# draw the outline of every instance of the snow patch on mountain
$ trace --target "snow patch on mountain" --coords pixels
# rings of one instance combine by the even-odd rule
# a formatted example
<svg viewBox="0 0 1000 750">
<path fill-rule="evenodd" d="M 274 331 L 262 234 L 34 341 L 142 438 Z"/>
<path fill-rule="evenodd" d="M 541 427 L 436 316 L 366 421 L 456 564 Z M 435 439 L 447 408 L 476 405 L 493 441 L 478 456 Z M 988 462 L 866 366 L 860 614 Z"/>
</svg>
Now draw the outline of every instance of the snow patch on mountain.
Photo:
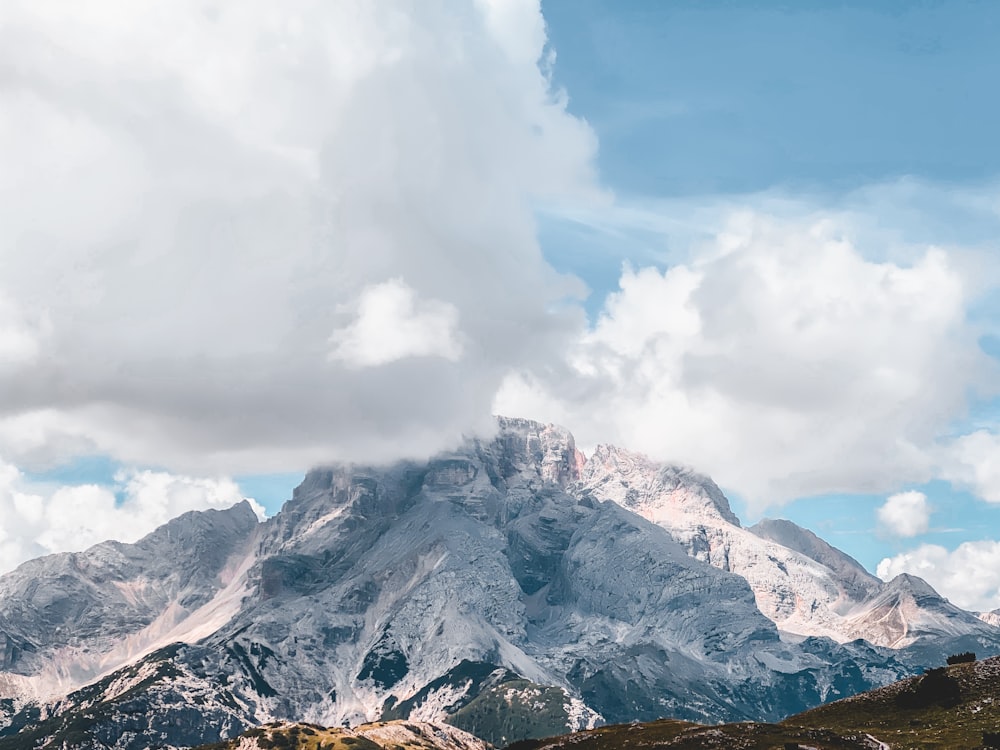
<svg viewBox="0 0 1000 750">
<path fill-rule="evenodd" d="M 978 613 L 979 619 L 986 623 L 995 627 L 1000 627 L 1000 609 L 986 612 Z"/>
</svg>

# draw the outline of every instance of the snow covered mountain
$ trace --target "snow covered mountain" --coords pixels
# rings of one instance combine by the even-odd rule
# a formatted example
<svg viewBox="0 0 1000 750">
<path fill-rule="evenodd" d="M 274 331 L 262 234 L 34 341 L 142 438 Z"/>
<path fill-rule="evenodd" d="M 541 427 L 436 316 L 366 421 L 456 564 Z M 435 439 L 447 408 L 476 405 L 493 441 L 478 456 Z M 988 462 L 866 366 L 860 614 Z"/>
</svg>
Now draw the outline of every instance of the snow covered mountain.
<svg viewBox="0 0 1000 750">
<path fill-rule="evenodd" d="M 585 462 L 568 431 L 524 420 L 502 419 L 493 441 L 469 440 L 461 450 L 431 460 L 385 467 L 335 466 L 312 470 L 279 515 L 259 524 L 248 507 L 184 515 L 132 546 L 108 543 L 76 555 L 55 555 L 23 565 L 0 580 L 0 750 L 31 747 L 42 741 L 69 742 L 75 747 L 180 747 L 219 740 L 266 721 L 294 719 L 328 726 L 404 718 L 448 722 L 496 742 L 615 721 L 673 716 L 705 721 L 773 719 L 890 681 L 920 665 L 907 654 L 848 640 L 855 630 L 887 643 L 902 626 L 911 640 L 946 648 L 957 637 L 992 635 L 996 630 L 970 615 L 982 633 L 923 590 L 898 594 L 804 530 L 770 523 L 743 530 L 720 490 L 707 478 L 605 446 Z M 892 620 L 893 607 L 906 611 L 905 626 Z"/>
<path fill-rule="evenodd" d="M 826 636 L 843 644 L 860 638 L 874 645 L 898 648 L 916 643 L 967 636 L 983 638 L 986 650 L 990 650 L 999 633 L 993 626 L 950 604 L 920 579 L 904 575 L 887 584 L 869 573 L 859 563 L 806 530 L 785 520 L 765 520 L 748 530 L 742 527 L 721 490 L 708 478 L 681 467 L 655 463 L 643 456 L 602 444 L 582 468 L 578 491 L 616 502 L 667 530 L 694 557 L 745 579 L 753 590 L 757 607 L 785 633 L 800 636 Z"/>
</svg>

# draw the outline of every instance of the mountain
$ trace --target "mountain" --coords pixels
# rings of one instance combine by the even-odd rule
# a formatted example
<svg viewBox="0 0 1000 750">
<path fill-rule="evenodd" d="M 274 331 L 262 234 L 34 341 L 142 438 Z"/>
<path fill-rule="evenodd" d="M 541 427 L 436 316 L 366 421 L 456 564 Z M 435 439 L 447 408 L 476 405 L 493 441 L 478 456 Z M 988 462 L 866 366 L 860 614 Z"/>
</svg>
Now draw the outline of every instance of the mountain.
<svg viewBox="0 0 1000 750">
<path fill-rule="evenodd" d="M 0 576 L 0 718 L 28 702 L 55 699 L 107 672 L 131 662 L 160 647 L 178 641 L 195 641 L 213 632 L 239 610 L 239 586 L 258 520 L 246 501 L 226 511 L 191 512 L 174 519 L 133 545 L 107 541 L 81 553 L 51 555 L 26 562 L 11 574 Z"/>
<path fill-rule="evenodd" d="M 848 620 L 860 632 L 864 632 L 894 648 L 930 646 L 936 641 L 946 641 L 953 652 L 979 648 L 996 636 L 996 627 L 982 621 L 975 615 L 951 604 L 922 579 L 908 574 L 900 574 L 885 585 L 877 595 L 850 613 Z"/>
<path fill-rule="evenodd" d="M 753 590 L 757 607 L 785 633 L 797 636 L 822 636 L 844 643 L 860 639 L 875 645 L 896 648 L 923 642 L 931 661 L 943 659 L 947 650 L 968 647 L 985 651 L 998 648 L 998 630 L 944 600 L 920 579 L 905 575 L 887 584 L 869 573 L 857 561 L 790 521 L 765 519 L 748 530 L 742 527 L 721 490 L 708 478 L 682 467 L 656 463 L 643 456 L 602 444 L 582 468 L 578 490 L 602 500 L 612 500 L 665 529 L 693 557 L 744 578 Z"/>
<path fill-rule="evenodd" d="M 777 544 L 807 557 L 830 571 L 847 593 L 847 597 L 853 601 L 865 600 L 882 587 L 882 581 L 871 574 L 856 560 L 821 539 L 811 532 L 789 521 L 780 519 L 763 519 L 748 530 L 762 539 Z"/>
<path fill-rule="evenodd" d="M 585 461 L 568 431 L 524 420 L 500 419 L 495 439 L 466 441 L 460 449 L 425 462 L 379 467 L 336 465 L 312 470 L 279 514 L 259 524 L 248 507 L 184 515 L 132 546 L 108 543 L 79 554 L 42 557 L 0 578 L 0 643 L 6 643 L 0 676 L 0 750 L 55 744 L 113 748 L 179 747 L 217 741 L 276 719 L 339 727 L 383 720 L 445 721 L 497 744 L 611 722 L 671 717 L 696 721 L 776 720 L 817 704 L 891 682 L 960 639 L 985 637 L 944 605 L 921 593 L 912 598 L 913 607 L 933 610 L 950 631 L 922 624 L 905 650 L 890 650 L 847 638 L 848 626 L 884 639 L 885 626 L 874 620 L 851 623 L 849 613 L 869 612 L 889 588 L 801 529 L 742 529 L 722 492 L 708 478 L 606 446 Z M 767 537 L 784 534 L 790 547 Z"/>
<path fill-rule="evenodd" d="M 1000 746 L 1000 657 L 932 670 L 927 673 L 796 715 L 778 724 L 745 723 L 708 726 L 673 720 L 607 726 L 570 735 L 517 743 L 508 750 L 554 750 L 568 746 L 578 750 L 613 750 L 652 747 L 680 750 L 707 750 L 711 748 L 742 748 L 746 750 L 771 750 L 779 747 L 820 750 L 887 750 L 891 748 L 919 748 L 923 750 L 969 750 Z"/>
<path fill-rule="evenodd" d="M 826 636 L 842 643 L 866 636 L 845 626 L 843 615 L 878 591 L 881 582 L 858 567 L 848 577 L 801 552 L 742 527 L 721 490 L 709 479 L 682 467 L 659 464 L 619 448 L 601 445 L 581 472 L 580 487 L 602 500 L 613 500 L 663 528 L 693 557 L 744 578 L 753 590 L 757 608 L 784 632 L 801 636 Z M 869 641 L 878 645 L 886 645 L 876 638 Z"/>
</svg>

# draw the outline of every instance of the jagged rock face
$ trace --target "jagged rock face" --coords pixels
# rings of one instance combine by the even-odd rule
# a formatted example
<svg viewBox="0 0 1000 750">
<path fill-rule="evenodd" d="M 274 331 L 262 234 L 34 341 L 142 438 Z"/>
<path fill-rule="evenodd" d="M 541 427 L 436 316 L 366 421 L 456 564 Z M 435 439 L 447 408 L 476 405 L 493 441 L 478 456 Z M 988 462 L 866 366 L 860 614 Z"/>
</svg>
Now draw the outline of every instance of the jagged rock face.
<svg viewBox="0 0 1000 750">
<path fill-rule="evenodd" d="M 523 420 L 501 420 L 497 436 L 425 462 L 383 467 L 332 466 L 311 472 L 279 515 L 257 526 L 244 510 L 186 516 L 135 545 L 102 545 L 82 555 L 92 563 L 114 553 L 99 575 L 61 577 L 81 556 L 55 556 L 37 570 L 23 567 L 0 580 L 0 628 L 13 646 L 7 646 L 9 670 L 0 692 L 11 741 L 0 739 L 0 750 L 16 749 L 19 735 L 55 738 L 67 727 L 90 737 L 122 735 L 108 746 L 133 749 L 144 730 L 171 747 L 210 741 L 277 718 L 331 726 L 406 716 L 475 724 L 501 699 L 508 705 L 545 705 L 545 727 L 560 722 L 567 728 L 669 715 L 697 720 L 772 719 L 894 679 L 906 670 L 892 654 L 860 644 L 838 645 L 824 638 L 785 643 L 773 621 L 796 586 L 807 587 L 833 613 L 848 589 L 824 562 L 741 529 L 724 496 L 710 480 L 606 447 L 585 463 L 568 431 Z M 60 670 L 62 650 L 70 643 L 110 671 L 162 643 L 165 636 L 189 645 L 156 652 L 59 702 L 32 703 L 25 688 Z M 76 590 L 92 605 L 71 616 L 55 610 L 73 633 L 24 641 L 39 622 L 24 601 L 76 600 Z M 769 575 L 778 579 L 774 604 L 758 610 Z M 148 593 L 127 607 L 122 592 L 140 589 L 136 581 L 148 581 Z M 516 722 L 490 729 L 506 742 L 511 731 L 533 731 Z M 138 651 L 129 656 L 122 642 L 133 643 Z"/>
<path fill-rule="evenodd" d="M 740 522 L 731 509 L 727 498 L 715 483 L 687 468 L 655 462 L 642 455 L 607 445 L 599 445 L 584 465 L 579 475 L 581 487 L 592 492 L 603 500 L 611 500 L 658 524 L 668 527 L 679 526 L 693 518 L 709 521 L 721 521 L 739 528 Z"/>
<path fill-rule="evenodd" d="M 856 560 L 830 545 L 811 532 L 787 520 L 775 519 L 764 519 L 749 529 L 754 534 L 762 539 L 773 542 L 809 558 L 833 573 L 837 581 L 843 586 L 848 600 L 855 601 L 865 601 L 881 590 L 883 582 L 871 574 Z"/>
<path fill-rule="evenodd" d="M 591 695 L 590 707 L 603 715 L 621 680 L 645 671 L 648 677 L 627 708 L 610 707 L 613 718 L 660 714 L 670 705 L 699 716 L 734 711 L 710 684 L 757 676 L 760 653 L 773 651 L 792 661 L 772 624 L 755 609 L 752 593 L 743 580 L 693 560 L 666 532 L 618 506 L 567 493 L 578 476 L 577 452 L 569 433 L 527 422 L 507 421 L 496 439 L 422 465 L 404 465 L 385 472 L 346 467 L 313 472 L 281 515 L 261 532 L 261 547 L 268 554 L 250 576 L 255 598 L 206 644 L 221 655 L 210 669 L 254 673 L 247 687 L 264 697 L 260 709 L 278 717 L 292 715 L 325 725 L 376 719 L 387 702 L 403 701 L 462 660 L 500 665 L 535 683 L 561 686 L 571 693 Z M 710 693 L 700 697 L 689 682 L 699 663 Z"/>
</svg>

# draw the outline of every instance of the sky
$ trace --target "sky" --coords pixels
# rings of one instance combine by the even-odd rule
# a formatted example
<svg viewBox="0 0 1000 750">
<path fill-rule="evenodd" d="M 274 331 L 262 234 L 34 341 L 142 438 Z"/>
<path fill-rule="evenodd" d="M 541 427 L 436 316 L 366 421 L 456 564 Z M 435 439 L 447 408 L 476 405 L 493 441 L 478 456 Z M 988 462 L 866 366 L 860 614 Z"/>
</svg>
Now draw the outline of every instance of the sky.
<svg viewBox="0 0 1000 750">
<path fill-rule="evenodd" d="M 275 513 L 310 466 L 336 461 L 419 459 L 491 429 L 493 412 L 565 424 L 585 450 L 612 442 L 709 473 L 726 491 L 744 522 L 783 516 L 810 528 L 884 577 L 915 572 L 963 607 L 1000 608 L 1000 147 L 999 49 L 1000 6 L 986 2 L 641 2 L 637 0 L 409 0 L 217 4 L 208 0 L 43 4 L 15 1 L 0 7 L 0 458 L 0 572 L 40 554 L 77 549 L 112 536 L 130 542 L 176 514 L 253 498 L 259 513 Z"/>
</svg>

